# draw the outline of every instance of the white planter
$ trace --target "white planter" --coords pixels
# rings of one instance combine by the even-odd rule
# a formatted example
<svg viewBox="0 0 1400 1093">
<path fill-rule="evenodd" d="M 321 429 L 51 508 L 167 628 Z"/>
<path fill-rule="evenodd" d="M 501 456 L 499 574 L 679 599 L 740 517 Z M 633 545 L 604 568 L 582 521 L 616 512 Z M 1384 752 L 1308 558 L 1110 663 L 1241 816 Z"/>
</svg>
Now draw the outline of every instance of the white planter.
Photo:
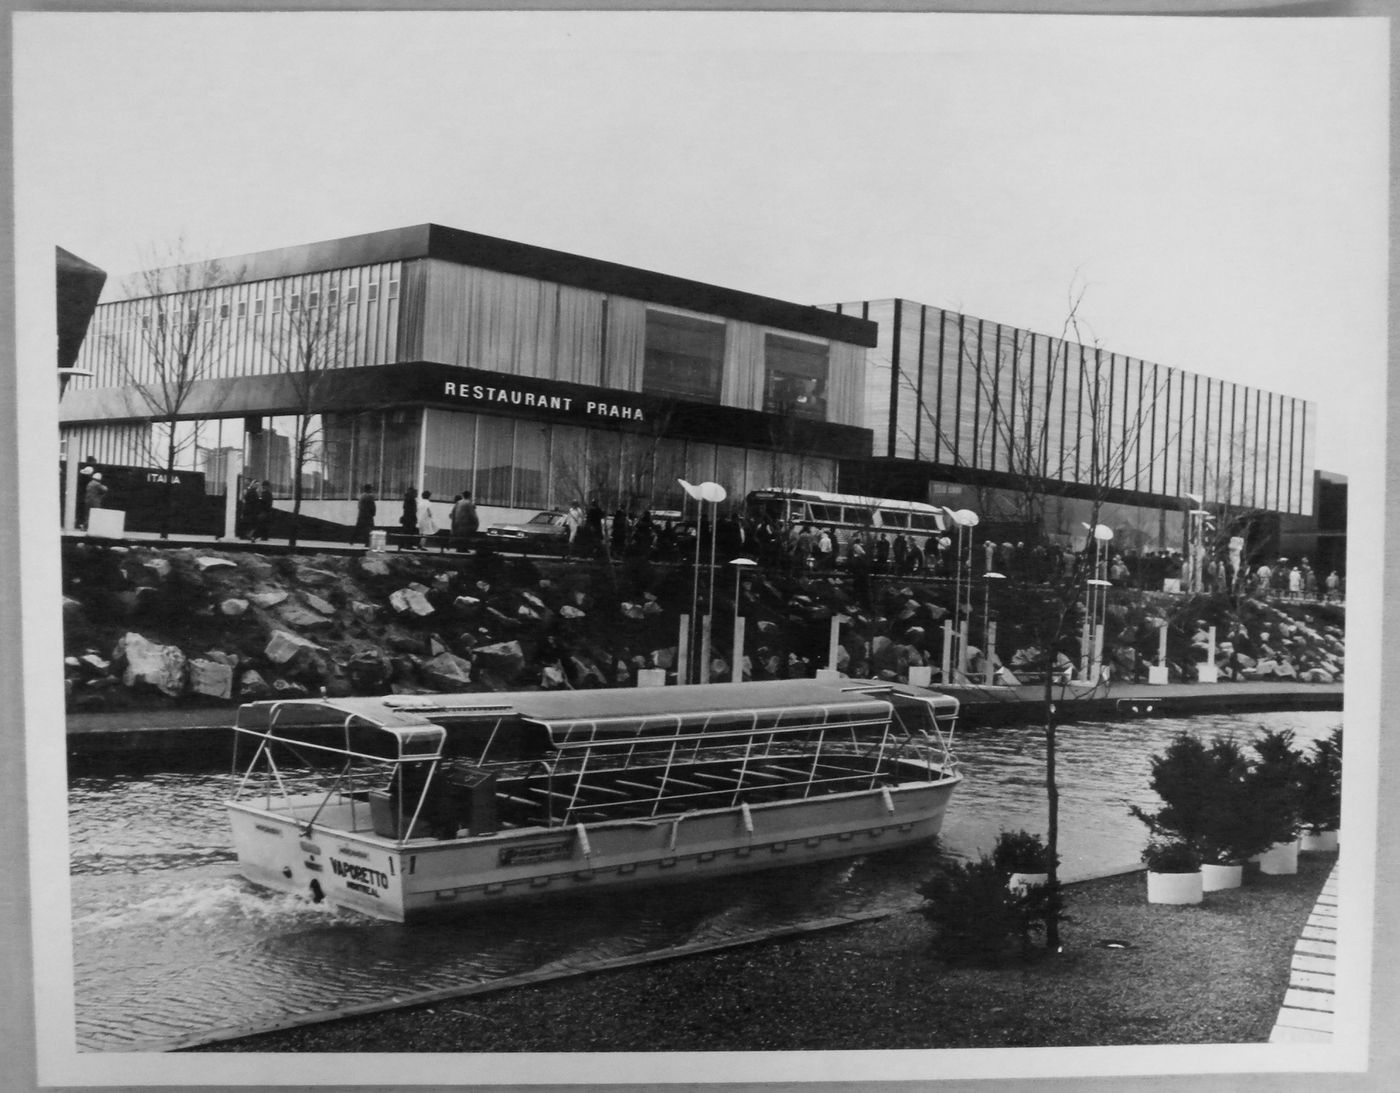
<svg viewBox="0 0 1400 1093">
<path fill-rule="evenodd" d="M 1008 880 L 1008 886 L 1012 892 L 1019 895 L 1033 887 L 1041 887 L 1048 884 L 1049 873 L 1011 873 Z"/>
<path fill-rule="evenodd" d="M 1299 841 L 1296 839 L 1290 842 L 1276 844 L 1258 858 L 1261 873 L 1269 875 L 1291 875 L 1297 873 Z"/>
<path fill-rule="evenodd" d="M 1205 892 L 1236 888 L 1241 887 L 1243 874 L 1243 865 L 1239 864 L 1227 865 L 1222 865 L 1206 863 L 1202 865 L 1202 888 Z"/>
<path fill-rule="evenodd" d="M 1158 873 L 1147 871 L 1147 897 L 1149 903 L 1183 905 L 1200 904 L 1203 898 L 1203 884 L 1201 872 L 1187 873 Z"/>
<path fill-rule="evenodd" d="M 1301 837 L 1300 850 L 1308 852 L 1336 852 L 1339 847 L 1339 834 L 1337 830 L 1332 829 L 1315 832 L 1305 832 Z"/>
</svg>

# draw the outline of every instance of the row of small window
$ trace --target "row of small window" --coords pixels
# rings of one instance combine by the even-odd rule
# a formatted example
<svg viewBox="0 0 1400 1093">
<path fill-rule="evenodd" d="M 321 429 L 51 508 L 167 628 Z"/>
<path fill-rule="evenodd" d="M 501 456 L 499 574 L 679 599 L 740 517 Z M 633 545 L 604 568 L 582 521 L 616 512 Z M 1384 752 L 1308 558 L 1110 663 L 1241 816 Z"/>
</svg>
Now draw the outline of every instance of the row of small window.
<svg viewBox="0 0 1400 1093">
<path fill-rule="evenodd" d="M 283 311 L 296 312 L 304 309 L 313 310 L 322 306 L 324 293 L 319 289 L 309 289 L 305 292 L 271 295 L 271 314 L 277 314 Z M 250 301 L 240 300 L 235 302 L 207 303 L 202 306 L 204 320 L 236 318 L 247 319 Z M 325 290 L 324 301 L 326 307 L 353 306 L 359 303 L 359 285 L 351 285 L 342 290 L 336 285 Z M 254 317 L 264 316 L 268 298 L 258 297 L 252 301 L 252 313 Z M 378 302 L 380 285 L 376 281 L 366 285 L 366 300 L 370 303 Z M 387 288 L 387 299 L 393 300 L 399 297 L 399 280 L 389 280 Z M 177 321 L 185 309 L 178 305 L 172 305 L 166 314 L 171 321 Z M 142 327 L 149 327 L 152 318 L 150 312 L 143 312 L 140 317 Z M 114 316 L 108 323 L 116 321 Z"/>
</svg>

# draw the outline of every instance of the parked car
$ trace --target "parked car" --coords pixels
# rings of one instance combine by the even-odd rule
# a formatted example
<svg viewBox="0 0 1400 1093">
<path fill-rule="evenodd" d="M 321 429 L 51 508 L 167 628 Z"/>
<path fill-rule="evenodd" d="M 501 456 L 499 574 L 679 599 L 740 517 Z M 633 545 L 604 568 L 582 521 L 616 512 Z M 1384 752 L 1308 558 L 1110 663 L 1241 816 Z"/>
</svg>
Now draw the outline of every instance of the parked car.
<svg viewBox="0 0 1400 1093">
<path fill-rule="evenodd" d="M 568 541 L 568 530 L 565 513 L 558 511 L 540 511 L 523 524 L 496 524 L 489 526 L 486 532 L 489 543 L 498 548 L 516 549 L 528 553 L 553 553 L 562 552 Z"/>
</svg>

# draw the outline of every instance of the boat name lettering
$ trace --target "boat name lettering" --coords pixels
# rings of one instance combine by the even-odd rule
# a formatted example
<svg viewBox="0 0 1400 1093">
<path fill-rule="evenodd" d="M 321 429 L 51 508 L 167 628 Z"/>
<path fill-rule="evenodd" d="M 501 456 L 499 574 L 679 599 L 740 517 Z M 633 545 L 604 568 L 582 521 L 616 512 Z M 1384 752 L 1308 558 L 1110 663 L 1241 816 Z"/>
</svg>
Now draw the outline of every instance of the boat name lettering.
<svg viewBox="0 0 1400 1093">
<path fill-rule="evenodd" d="M 369 855 L 365 852 L 355 848 L 345 846 L 341 846 L 336 849 L 342 856 L 363 859 L 368 859 Z"/>
<path fill-rule="evenodd" d="M 389 880 L 387 874 L 364 866 L 347 863 L 333 857 L 330 860 L 333 871 L 338 876 L 347 878 L 353 882 L 368 882 L 386 890 L 389 886 Z M 358 885 L 350 884 L 349 886 L 358 888 Z"/>
<path fill-rule="evenodd" d="M 369 886 L 352 881 L 348 881 L 345 887 L 368 895 L 377 899 L 380 898 L 379 892 Z"/>
<path fill-rule="evenodd" d="M 501 866 L 530 864 L 544 862 L 566 860 L 572 857 L 571 842 L 564 842 L 518 847 L 502 848 L 499 852 L 499 862 Z"/>
<path fill-rule="evenodd" d="M 281 829 L 277 827 L 261 823 L 255 823 L 255 829 L 264 833 L 276 836 L 281 837 L 283 833 Z"/>
</svg>

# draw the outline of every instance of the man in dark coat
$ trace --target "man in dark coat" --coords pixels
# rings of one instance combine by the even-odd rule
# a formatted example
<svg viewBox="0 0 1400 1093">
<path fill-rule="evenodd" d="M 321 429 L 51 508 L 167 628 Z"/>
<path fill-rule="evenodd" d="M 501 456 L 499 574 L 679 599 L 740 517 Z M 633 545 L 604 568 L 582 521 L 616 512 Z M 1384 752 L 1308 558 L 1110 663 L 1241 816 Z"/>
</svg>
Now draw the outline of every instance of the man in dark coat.
<svg viewBox="0 0 1400 1093">
<path fill-rule="evenodd" d="M 468 489 L 454 505 L 450 516 L 452 545 L 458 552 L 469 550 L 479 530 L 479 519 L 471 493 Z"/>
<path fill-rule="evenodd" d="M 256 502 L 250 525 L 250 540 L 261 539 L 266 542 L 269 538 L 272 514 L 274 509 L 274 498 L 271 484 L 269 480 L 263 480 L 257 493 Z"/>
<path fill-rule="evenodd" d="M 357 518 L 350 539 L 350 543 L 361 543 L 368 545 L 371 530 L 373 530 L 377 508 L 373 485 L 366 482 L 359 497 L 358 504 Z"/>
</svg>

